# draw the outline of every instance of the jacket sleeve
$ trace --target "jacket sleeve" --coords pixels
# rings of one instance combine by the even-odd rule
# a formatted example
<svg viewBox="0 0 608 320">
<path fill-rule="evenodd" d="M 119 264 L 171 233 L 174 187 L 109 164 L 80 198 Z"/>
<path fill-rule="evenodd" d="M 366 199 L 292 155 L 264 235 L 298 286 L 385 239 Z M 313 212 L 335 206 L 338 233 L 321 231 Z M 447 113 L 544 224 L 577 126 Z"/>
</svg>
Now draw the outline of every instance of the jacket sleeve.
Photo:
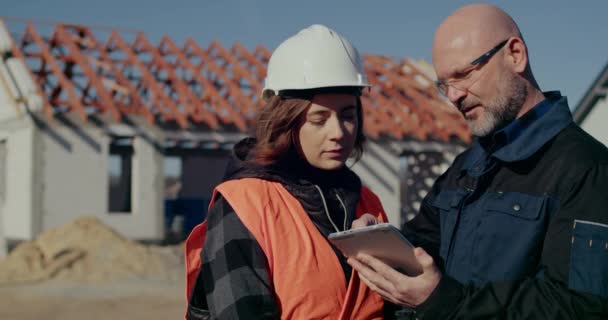
<svg viewBox="0 0 608 320">
<path fill-rule="evenodd" d="M 444 275 L 438 286 L 426 302 L 417 308 L 416 312 L 418 319 L 475 319 L 479 318 L 518 319 L 608 319 L 608 197 L 606 193 L 608 189 L 608 165 L 604 164 L 587 170 L 565 193 L 557 213 L 552 217 L 545 236 L 540 264 L 536 274 L 518 282 L 491 283 L 478 287 L 463 285 L 448 276 Z"/>
<path fill-rule="evenodd" d="M 276 319 L 280 317 L 279 309 L 275 301 L 271 282 L 269 278 L 266 257 L 254 237 L 244 225 L 227 201 L 220 197 L 211 208 L 208 217 L 207 237 L 203 246 L 201 270 L 193 291 L 193 298 L 204 296 L 212 319 Z M 203 304 L 192 300 L 193 308 L 200 308 Z"/>
</svg>

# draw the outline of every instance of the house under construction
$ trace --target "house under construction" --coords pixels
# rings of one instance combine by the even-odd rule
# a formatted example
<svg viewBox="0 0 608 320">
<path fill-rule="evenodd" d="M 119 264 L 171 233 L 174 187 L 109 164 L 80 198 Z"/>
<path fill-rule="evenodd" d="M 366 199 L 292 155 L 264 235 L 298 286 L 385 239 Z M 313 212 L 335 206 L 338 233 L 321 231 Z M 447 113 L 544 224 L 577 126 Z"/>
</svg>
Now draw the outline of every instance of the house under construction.
<svg viewBox="0 0 608 320">
<path fill-rule="evenodd" d="M 0 211 L 0 239 L 15 241 L 31 239 L 41 232 L 83 215 L 95 216 L 128 237 L 141 240 L 160 240 L 166 235 L 165 198 L 205 199 L 220 180 L 233 144 L 249 134 L 254 126 L 255 112 L 261 107 L 260 94 L 270 51 L 263 46 L 250 50 L 237 43 L 228 48 L 216 41 L 203 47 L 191 38 L 179 45 L 166 35 L 159 43 L 151 43 L 143 33 L 100 29 L 80 25 L 39 23 L 5 20 L 0 23 Z M 353 168 L 367 185 L 379 195 L 392 222 L 397 225 L 412 217 L 430 184 L 471 138 L 462 117 L 438 93 L 433 84 L 434 75 L 426 63 L 405 59 L 398 61 L 381 55 L 364 55 L 364 63 L 372 88 L 363 98 L 365 123 L 364 129 L 369 141 L 364 157 Z"/>
</svg>

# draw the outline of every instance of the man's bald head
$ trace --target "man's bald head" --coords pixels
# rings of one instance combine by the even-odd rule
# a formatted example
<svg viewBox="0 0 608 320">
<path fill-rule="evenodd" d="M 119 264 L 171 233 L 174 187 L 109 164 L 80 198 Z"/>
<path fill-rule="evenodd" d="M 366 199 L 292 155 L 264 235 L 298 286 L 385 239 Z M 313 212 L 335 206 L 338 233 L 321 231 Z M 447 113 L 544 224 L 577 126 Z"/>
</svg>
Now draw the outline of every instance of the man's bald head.
<svg viewBox="0 0 608 320">
<path fill-rule="evenodd" d="M 523 114 L 544 98 L 532 75 L 526 47 L 518 27 L 512 18 L 502 10 L 490 4 L 473 4 L 462 7 L 445 19 L 436 31 L 432 52 L 433 64 L 437 75 L 439 88 L 464 116 L 473 134 L 477 136 L 485 136 L 504 126 Z"/>
<path fill-rule="evenodd" d="M 520 30 L 514 21 L 509 15 L 499 8 L 488 4 L 472 4 L 460 8 L 444 20 L 436 31 L 433 46 L 433 62 L 443 64 L 445 59 L 436 59 L 440 57 L 454 57 L 445 62 L 451 64 L 448 68 L 439 68 L 442 70 L 460 67 L 464 63 L 471 62 L 466 60 L 458 61 L 457 58 L 466 59 L 472 59 L 491 48 L 501 41 L 511 37 L 517 37 L 521 38 Z"/>
</svg>

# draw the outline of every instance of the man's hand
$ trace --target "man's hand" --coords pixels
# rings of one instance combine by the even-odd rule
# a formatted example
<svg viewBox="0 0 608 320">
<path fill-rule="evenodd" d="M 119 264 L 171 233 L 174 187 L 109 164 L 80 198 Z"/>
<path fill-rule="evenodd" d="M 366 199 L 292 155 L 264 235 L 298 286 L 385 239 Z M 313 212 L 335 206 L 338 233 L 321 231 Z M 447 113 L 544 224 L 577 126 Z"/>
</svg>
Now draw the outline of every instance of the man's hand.
<svg viewBox="0 0 608 320">
<path fill-rule="evenodd" d="M 376 217 L 371 214 L 367 213 L 365 213 L 360 217 L 352 222 L 352 229 L 355 229 L 364 227 L 377 224 L 378 222 L 376 218 Z"/>
<path fill-rule="evenodd" d="M 396 304 L 411 307 L 415 307 L 423 303 L 431 294 L 437 286 L 441 278 L 441 274 L 434 263 L 434 259 L 421 248 L 415 248 L 414 253 L 423 270 L 422 274 L 415 277 L 409 277 L 399 272 L 377 259 L 369 255 L 362 253 L 348 259 L 348 263 L 358 272 L 360 277 L 369 287 L 380 295 L 386 300 Z"/>
</svg>

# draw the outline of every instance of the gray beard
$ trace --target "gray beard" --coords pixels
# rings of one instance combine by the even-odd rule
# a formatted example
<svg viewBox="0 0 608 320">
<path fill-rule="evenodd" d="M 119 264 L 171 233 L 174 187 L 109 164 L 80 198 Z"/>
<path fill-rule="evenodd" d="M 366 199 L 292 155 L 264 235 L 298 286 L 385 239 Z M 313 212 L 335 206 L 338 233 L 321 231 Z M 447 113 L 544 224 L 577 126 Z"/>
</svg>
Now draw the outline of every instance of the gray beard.
<svg viewBox="0 0 608 320">
<path fill-rule="evenodd" d="M 485 107 L 485 111 L 478 120 L 466 119 L 472 135 L 479 137 L 485 137 L 503 128 L 516 119 L 519 112 L 528 95 L 528 92 L 525 81 L 511 74 L 507 74 L 503 79 L 499 79 L 499 83 L 505 84 L 499 91 L 495 98 L 490 101 Z"/>
</svg>

